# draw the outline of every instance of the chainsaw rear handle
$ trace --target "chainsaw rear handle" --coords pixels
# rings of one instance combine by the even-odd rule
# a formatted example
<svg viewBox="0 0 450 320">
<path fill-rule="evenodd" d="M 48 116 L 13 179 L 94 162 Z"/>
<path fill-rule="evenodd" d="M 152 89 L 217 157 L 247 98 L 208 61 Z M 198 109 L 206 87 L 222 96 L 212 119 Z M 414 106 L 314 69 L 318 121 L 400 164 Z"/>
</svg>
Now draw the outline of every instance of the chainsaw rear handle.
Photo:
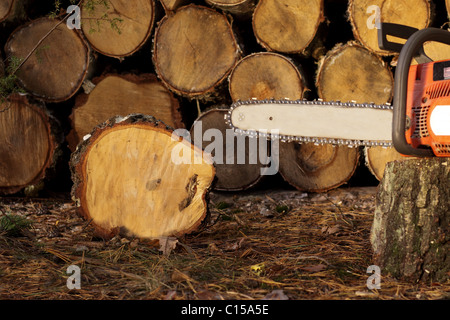
<svg viewBox="0 0 450 320">
<path fill-rule="evenodd" d="M 405 136 L 406 124 L 407 95 L 409 70 L 412 59 L 422 48 L 424 43 L 428 41 L 435 41 L 450 45 L 450 32 L 435 28 L 427 28 L 415 32 L 407 41 L 400 52 L 395 74 L 393 107 L 393 131 L 392 138 L 395 149 L 400 153 L 404 155 L 427 157 L 432 157 L 434 154 L 431 149 L 415 148 L 408 144 Z"/>
</svg>

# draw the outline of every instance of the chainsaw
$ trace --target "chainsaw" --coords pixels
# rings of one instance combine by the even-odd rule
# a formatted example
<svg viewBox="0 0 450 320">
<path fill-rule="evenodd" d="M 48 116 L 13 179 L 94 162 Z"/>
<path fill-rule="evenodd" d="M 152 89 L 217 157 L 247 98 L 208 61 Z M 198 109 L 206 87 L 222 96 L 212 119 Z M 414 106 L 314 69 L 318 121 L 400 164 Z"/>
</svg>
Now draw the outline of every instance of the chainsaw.
<svg viewBox="0 0 450 320">
<path fill-rule="evenodd" d="M 433 61 L 424 53 L 423 44 L 429 41 L 435 41 L 450 45 L 450 32 L 435 28 L 428 28 L 420 30 L 411 27 L 390 23 L 382 23 L 378 30 L 379 48 L 400 53 L 397 64 L 394 81 L 394 92 L 393 103 L 380 105 L 372 103 L 366 103 L 314 100 L 258 100 L 238 101 L 232 104 L 224 119 L 238 134 L 305 143 L 342 145 L 351 147 L 370 146 L 394 147 L 400 154 L 407 156 L 430 157 L 450 157 L 450 60 Z M 387 35 L 405 39 L 405 44 L 389 41 Z M 411 65 L 413 57 L 417 61 L 418 65 Z"/>
</svg>

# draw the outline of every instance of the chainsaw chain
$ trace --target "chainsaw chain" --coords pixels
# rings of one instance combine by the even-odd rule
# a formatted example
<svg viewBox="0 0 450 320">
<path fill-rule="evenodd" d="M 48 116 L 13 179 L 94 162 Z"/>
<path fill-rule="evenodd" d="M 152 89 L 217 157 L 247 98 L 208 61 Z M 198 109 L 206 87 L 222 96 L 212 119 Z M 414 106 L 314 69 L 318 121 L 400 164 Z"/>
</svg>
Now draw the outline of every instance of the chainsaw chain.
<svg viewBox="0 0 450 320">
<path fill-rule="evenodd" d="M 236 127 L 232 124 L 231 115 L 234 109 L 242 105 L 261 104 L 301 104 L 323 106 L 329 106 L 347 108 L 370 108 L 377 109 L 392 110 L 393 106 L 389 104 L 384 104 L 380 105 L 372 103 L 364 103 L 333 101 L 324 101 L 320 99 L 316 100 L 291 100 L 287 99 L 281 100 L 263 100 L 251 99 L 253 100 L 242 101 L 238 101 L 232 104 L 229 110 L 225 115 L 224 118 L 226 122 L 234 131 L 237 134 L 245 135 L 251 137 L 261 137 L 269 140 L 273 139 L 277 139 L 283 142 L 312 143 L 319 145 L 328 144 L 337 145 L 341 145 L 349 147 L 356 147 L 363 146 L 372 147 L 376 146 L 387 147 L 392 147 L 392 141 L 381 141 L 359 140 L 336 139 L 330 138 L 293 136 L 274 134 L 252 130 L 243 130 Z"/>
</svg>

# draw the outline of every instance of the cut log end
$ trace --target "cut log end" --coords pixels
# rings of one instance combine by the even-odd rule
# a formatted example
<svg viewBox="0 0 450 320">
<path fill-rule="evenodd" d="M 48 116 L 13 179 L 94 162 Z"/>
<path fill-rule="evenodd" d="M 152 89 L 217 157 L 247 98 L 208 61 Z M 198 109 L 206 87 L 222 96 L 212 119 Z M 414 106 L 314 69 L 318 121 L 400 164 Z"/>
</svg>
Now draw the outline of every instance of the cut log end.
<svg viewBox="0 0 450 320">
<path fill-rule="evenodd" d="M 404 157 L 399 153 L 392 147 L 387 148 L 383 147 L 366 147 L 364 150 L 365 157 L 365 161 L 366 165 L 369 170 L 375 177 L 378 181 L 382 180 L 387 163 L 398 160 L 398 161 L 403 160 L 408 158 Z"/>
<path fill-rule="evenodd" d="M 161 21 L 155 33 L 154 40 L 153 59 L 156 71 L 159 77 L 169 89 L 182 96 L 190 98 L 199 98 L 210 95 L 226 78 L 237 61 L 240 53 L 235 37 L 226 16 L 210 8 L 196 5 L 188 5 L 178 9 L 174 14 L 166 15 Z"/>
<path fill-rule="evenodd" d="M 94 49 L 104 55 L 119 58 L 129 56 L 140 49 L 150 36 L 154 24 L 155 8 L 154 0 L 137 0 L 133 2 L 133 5 L 129 5 L 129 2 L 121 0 L 109 0 L 107 5 L 101 3 L 97 4 L 93 8 L 83 5 L 81 11 L 82 22 L 81 27 L 85 36 Z"/>
<path fill-rule="evenodd" d="M 364 46 L 376 54 L 385 56 L 395 54 L 385 50 L 381 50 L 378 45 L 377 22 L 387 22 L 410 26 L 418 29 L 422 29 L 430 26 L 433 16 L 433 12 L 432 3 L 428 0 L 413 0 L 400 2 L 395 0 L 350 0 L 348 7 L 348 16 L 353 29 L 353 33 L 356 39 L 361 42 Z M 402 42 L 402 39 L 388 37 L 388 40 Z"/>
<path fill-rule="evenodd" d="M 280 143 L 280 173 L 285 181 L 301 191 L 316 192 L 325 192 L 340 186 L 348 181 L 354 173 L 358 165 L 359 153 L 357 149 L 344 146 L 320 145 L 318 146 L 312 143 L 299 144 L 294 142 Z"/>
<path fill-rule="evenodd" d="M 355 101 L 361 103 L 371 103 L 382 104 L 391 101 L 393 94 L 393 89 L 394 81 L 392 73 L 386 64 L 379 57 L 360 45 L 354 42 L 337 45 L 324 56 L 319 65 L 316 80 L 319 96 L 326 101 L 340 100 L 341 101 Z"/>
<path fill-rule="evenodd" d="M 253 28 L 255 36 L 260 44 L 269 51 L 274 51 L 284 53 L 302 53 L 309 45 L 315 37 L 319 26 L 324 20 L 323 9 L 324 4 L 322 0 L 315 1 L 297 0 L 260 0 L 253 13 Z"/>
<path fill-rule="evenodd" d="M 370 239 L 374 253 L 374 263 L 382 268 L 384 272 L 398 278 L 415 282 L 422 281 L 430 283 L 448 281 L 450 272 L 450 243 L 449 239 L 450 229 L 450 201 L 450 164 L 447 158 L 431 158 L 429 159 L 415 159 L 390 162 L 386 167 L 385 173 L 378 189 L 376 205 Z"/>
<path fill-rule="evenodd" d="M 9 57 L 13 56 L 24 60 L 42 39 L 42 42 L 24 63 L 17 73 L 19 84 L 29 93 L 47 102 L 59 102 L 67 100 L 74 95 L 81 86 L 88 71 L 90 55 L 89 48 L 83 39 L 75 30 L 71 30 L 58 19 L 50 19 L 45 17 L 33 21 L 20 27 L 11 34 L 5 46 L 5 54 Z"/>
<path fill-rule="evenodd" d="M 11 12 L 14 4 L 14 0 L 5 0 L 0 3 L 0 22 L 6 19 L 7 19 Z"/>
<path fill-rule="evenodd" d="M 288 98 L 294 100 L 301 99 L 306 88 L 304 77 L 291 60 L 277 53 L 262 52 L 252 54 L 240 60 L 231 73 L 229 79 L 229 91 L 233 101 L 242 100 L 247 100 L 253 98 L 262 99 L 283 99 Z"/>
<path fill-rule="evenodd" d="M 74 184 L 71 194 L 79 206 L 78 212 L 93 223 L 99 236 L 107 238 L 125 230 L 126 235 L 147 239 L 157 239 L 161 237 L 174 236 L 178 237 L 197 229 L 207 215 L 207 196 L 215 175 L 215 168 L 208 154 L 177 136 L 173 136 L 170 128 L 150 116 L 136 114 L 121 118 L 114 118 L 97 127 L 86 140 L 81 143 L 71 157 L 71 165 Z"/>
<path fill-rule="evenodd" d="M 47 172 L 55 164 L 57 157 L 57 152 L 60 142 L 55 133 L 57 129 L 55 120 L 51 119 L 41 104 L 31 103 L 26 96 L 12 95 L 4 102 L 0 106 L 0 193 L 5 194 L 12 194 L 18 192 L 27 187 L 42 182 L 46 176 Z"/>
<path fill-rule="evenodd" d="M 224 116 L 229 110 L 217 108 L 205 112 L 197 118 L 190 131 L 192 142 L 203 149 L 211 152 L 215 162 L 217 180 L 214 185 L 214 190 L 225 191 L 241 191 L 256 186 L 261 179 L 261 170 L 265 165 L 260 161 L 260 157 L 264 150 L 261 150 L 263 141 L 260 142 L 258 138 L 252 138 L 236 134 L 228 126 L 224 120 Z M 226 157 L 232 157 L 231 161 Z"/>
<path fill-rule="evenodd" d="M 74 151 L 77 145 L 85 135 L 91 132 L 93 128 L 114 116 L 125 116 L 132 113 L 139 113 L 153 116 L 157 119 L 162 121 L 167 125 L 175 129 L 184 127 L 178 101 L 153 74 L 142 74 L 138 75 L 128 74 L 121 75 L 117 74 L 107 74 L 93 80 L 95 87 L 89 94 L 81 94 L 76 97 L 76 105 L 71 114 L 72 130 L 67 138 L 69 144 L 69 148 Z"/>
</svg>

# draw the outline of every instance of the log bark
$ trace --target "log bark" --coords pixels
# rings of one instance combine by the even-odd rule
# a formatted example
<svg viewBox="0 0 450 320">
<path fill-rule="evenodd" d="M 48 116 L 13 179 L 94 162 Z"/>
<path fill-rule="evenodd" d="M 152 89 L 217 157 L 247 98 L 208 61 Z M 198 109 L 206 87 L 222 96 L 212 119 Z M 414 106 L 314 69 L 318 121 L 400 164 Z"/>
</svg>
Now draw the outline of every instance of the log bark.
<svg viewBox="0 0 450 320">
<path fill-rule="evenodd" d="M 114 116 L 126 116 L 132 113 L 140 113 L 150 115 L 163 122 L 167 125 L 173 128 L 184 128 L 178 100 L 163 85 L 153 74 L 143 74 L 139 75 L 127 74 L 122 75 L 116 74 L 106 74 L 93 80 L 94 88 L 89 94 L 83 93 L 79 94 L 76 98 L 75 106 L 70 117 L 72 129 L 67 138 L 69 144 L 69 148 L 74 151 L 77 145 L 85 135 L 91 132 L 93 128 Z"/>
<path fill-rule="evenodd" d="M 253 12 L 255 8 L 256 4 L 256 0 L 206 0 L 206 2 L 214 8 L 220 9 L 231 14 L 235 17 L 239 19 L 245 19 L 250 16 Z"/>
<path fill-rule="evenodd" d="M 359 153 L 356 148 L 349 148 L 344 146 L 322 145 L 315 145 L 311 143 L 300 144 L 293 142 L 280 143 L 280 173 L 284 180 L 300 191 L 315 192 L 325 192 L 342 185 L 348 181 L 354 173 L 358 165 Z"/>
<path fill-rule="evenodd" d="M 253 13 L 253 28 L 254 34 L 260 45 L 269 51 L 294 54 L 299 53 L 303 53 L 308 47 L 315 37 L 319 26 L 324 20 L 324 5 L 323 0 L 308 1 L 304 0 L 260 0 Z"/>
<path fill-rule="evenodd" d="M 167 87 L 179 95 L 191 98 L 203 98 L 214 93 L 218 87 L 226 78 L 239 58 L 239 49 L 230 24 L 225 16 L 210 8 L 196 5 L 189 5 L 180 8 L 171 15 L 166 15 L 161 21 L 155 33 L 154 39 L 153 60 L 157 74 Z"/>
<path fill-rule="evenodd" d="M 262 52 L 252 54 L 240 60 L 234 68 L 229 78 L 229 91 L 233 101 L 242 100 L 248 100 L 252 98 L 263 99 L 281 99 L 288 98 L 294 100 L 302 98 L 306 88 L 304 75 L 290 59 L 276 53 Z"/>
<path fill-rule="evenodd" d="M 94 50 L 104 55 L 119 58 L 123 58 L 131 55 L 140 49 L 146 42 L 150 36 L 153 28 L 155 16 L 155 7 L 154 0 L 135 0 L 131 6 L 129 1 L 121 0 L 108 0 L 105 4 L 101 3 L 97 4 L 92 8 L 86 5 L 85 0 L 81 8 L 82 25 L 81 23 L 82 30 L 87 40 Z"/>
<path fill-rule="evenodd" d="M 214 178 L 215 171 L 211 158 L 200 149 L 175 135 L 172 136 L 172 130 L 161 122 L 150 116 L 136 114 L 125 117 L 115 117 L 98 126 L 78 147 L 71 157 L 71 166 L 73 183 L 72 196 L 77 204 L 77 212 L 93 224 L 97 235 L 106 239 L 118 234 L 129 237 L 138 237 L 143 239 L 154 240 L 164 237 L 178 237 L 198 229 L 207 215 L 207 195 Z"/>
<path fill-rule="evenodd" d="M 348 7 L 348 16 L 353 29 L 353 33 L 355 37 L 360 43 L 373 52 L 380 55 L 391 55 L 395 53 L 384 50 L 381 50 L 378 45 L 377 29 L 375 24 L 377 19 L 377 12 L 379 12 L 379 16 L 378 20 L 381 22 L 388 22 L 400 24 L 422 29 L 430 26 L 434 15 L 432 2 L 428 0 L 414 0 L 401 2 L 393 0 L 350 0 Z M 406 42 L 396 39 L 401 43 Z"/>
<path fill-rule="evenodd" d="M 231 128 L 225 123 L 224 117 L 228 110 L 219 108 L 214 108 L 201 114 L 194 123 L 190 131 L 191 139 L 194 144 L 206 151 L 210 152 L 215 162 L 217 180 L 213 189 L 221 191 L 240 191 L 248 189 L 258 184 L 261 179 L 261 171 L 265 164 L 261 163 L 259 155 L 260 143 L 265 143 L 266 153 L 268 155 L 267 143 L 256 138 L 235 134 Z M 214 133 L 214 138 L 208 135 Z M 256 146 L 251 148 L 249 145 Z"/>
<path fill-rule="evenodd" d="M 18 28 L 10 36 L 5 46 L 5 53 L 7 57 L 14 57 L 26 60 L 17 73 L 19 84 L 29 93 L 47 102 L 59 102 L 67 100 L 75 94 L 81 86 L 89 70 L 90 54 L 89 47 L 83 39 L 75 30 L 71 30 L 58 19 L 40 18 Z M 31 52 L 33 53 L 26 59 Z"/>
<path fill-rule="evenodd" d="M 42 103 L 33 102 L 24 95 L 13 94 L 0 105 L 0 194 L 12 194 L 42 183 L 49 174 L 56 164 L 58 158 L 61 154 L 60 144 L 62 135 L 59 134 L 59 126 L 56 120 L 49 115 Z"/>
<path fill-rule="evenodd" d="M 374 254 L 374 263 L 382 268 L 383 272 L 398 278 L 415 282 L 421 281 L 431 283 L 448 281 L 450 273 L 450 227 L 449 203 L 450 195 L 450 164 L 447 158 L 430 158 L 428 159 L 414 159 L 400 162 L 395 161 L 388 164 L 376 198 L 376 206 L 371 233 L 371 241 Z"/>
</svg>

